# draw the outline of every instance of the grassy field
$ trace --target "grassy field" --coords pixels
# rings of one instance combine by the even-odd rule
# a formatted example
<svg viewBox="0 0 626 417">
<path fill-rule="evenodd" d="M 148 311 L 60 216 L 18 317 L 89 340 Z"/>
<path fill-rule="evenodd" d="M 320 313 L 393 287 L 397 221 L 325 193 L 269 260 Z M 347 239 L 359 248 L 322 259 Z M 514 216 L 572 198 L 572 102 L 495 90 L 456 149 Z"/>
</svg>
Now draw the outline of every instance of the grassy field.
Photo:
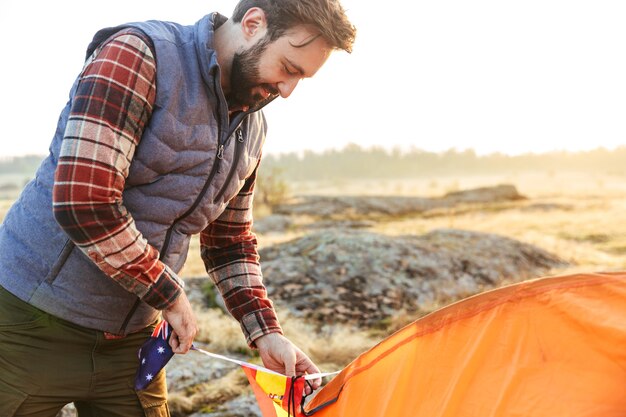
<svg viewBox="0 0 626 417">
<path fill-rule="evenodd" d="M 439 197 L 448 192 L 500 184 L 512 184 L 528 199 L 517 202 L 485 205 L 439 212 L 427 217 L 409 216 L 378 223 L 372 230 L 388 235 L 423 234 L 437 228 L 458 228 L 499 234 L 533 244 L 552 252 L 576 264 L 575 270 L 626 269 L 626 177 L 622 176 L 579 173 L 557 173 L 548 171 L 541 173 L 529 173 L 516 175 L 455 178 L 437 178 L 417 180 L 376 181 L 330 184 L 299 184 L 303 194 L 402 195 L 408 196 Z"/>
<path fill-rule="evenodd" d="M 557 173 L 548 170 L 544 172 L 502 176 L 429 178 L 409 180 L 311 182 L 307 183 L 289 184 L 292 193 L 331 195 L 396 195 L 430 197 L 438 197 L 448 192 L 484 186 L 491 186 L 504 183 L 515 185 L 520 193 L 529 199 L 517 202 L 502 204 L 493 204 L 462 210 L 443 211 L 427 217 L 410 216 L 388 219 L 377 223 L 371 230 L 388 235 L 422 234 L 437 228 L 456 228 L 501 234 L 541 247 L 571 262 L 573 266 L 565 272 L 581 271 L 613 270 L 626 268 L 626 180 L 625 176 L 578 173 Z M 182 276 L 193 277 L 202 276 L 206 273 L 200 259 L 198 240 L 193 239 L 187 264 L 182 272 Z M 259 235 L 260 247 L 291 239 L 303 235 L 306 231 L 291 230 L 282 234 Z M 0 198 L 0 219 L 1 221 L 17 194 L 15 190 Z M 260 209 L 259 214 L 267 214 L 267 209 Z M 10 178 L 22 183 L 24 178 Z"/>
<path fill-rule="evenodd" d="M 557 173 L 548 170 L 544 172 L 502 176 L 464 177 L 444 177 L 406 180 L 309 182 L 288 185 L 292 194 L 309 194 L 332 195 L 395 195 L 429 197 L 438 197 L 448 192 L 506 183 L 514 185 L 528 199 L 516 202 L 442 211 L 428 217 L 406 216 L 379 221 L 371 230 L 386 235 L 423 234 L 437 228 L 454 228 L 496 233 L 536 245 L 569 261 L 573 266 L 561 272 L 615 270 L 626 269 L 626 176 L 577 173 Z M 205 274 L 199 255 L 199 244 L 196 237 L 192 242 L 187 263 L 182 272 L 184 277 L 197 277 Z M 259 235 L 259 245 L 262 247 L 302 236 L 306 231 L 290 230 L 281 234 Z M 15 190 L 0 198 L 0 219 L 1 221 L 17 194 Z M 260 207 L 257 218 L 268 213 L 267 209 Z M 10 178 L 22 183 L 24 178 Z"/>
<path fill-rule="evenodd" d="M 470 210 L 443 212 L 439 215 L 427 218 L 401 218 L 375 226 L 376 231 L 387 234 L 422 234 L 436 228 L 456 228 L 500 234 L 541 247 L 569 261 L 573 266 L 561 272 L 612 270 L 626 269 L 626 178 L 619 176 L 605 176 L 570 173 L 566 174 L 545 173 L 541 174 L 529 174 L 506 178 L 478 178 L 457 180 L 460 189 L 504 183 L 514 184 L 520 193 L 529 199 L 513 203 L 488 205 Z M 434 195 L 440 195 L 445 189 L 435 190 Z"/>
<path fill-rule="evenodd" d="M 369 230 L 388 235 L 423 234 L 438 228 L 457 228 L 499 234 L 538 246 L 568 261 L 571 266 L 554 272 L 558 274 L 582 272 L 626 270 L 626 178 L 619 176 L 603 175 L 591 175 L 580 173 L 555 173 L 547 171 L 540 173 L 530 173 L 504 177 L 498 176 L 459 178 L 444 178 L 398 181 L 376 181 L 291 184 L 291 190 L 297 189 L 301 194 L 346 195 L 402 195 L 438 197 L 448 192 L 506 183 L 514 185 L 528 199 L 512 202 L 468 207 L 439 212 L 428 217 L 408 216 L 389 219 L 377 223 Z M 183 275 L 191 277 L 203 276 L 204 270 L 199 255 L 198 241 L 194 239 Z M 304 235 L 306 230 L 290 230 L 281 234 L 258 235 L 260 248 Z M 340 365 L 346 358 L 344 353 L 338 352 L 353 351 L 351 345 L 363 346 L 375 340 L 369 338 L 371 334 L 358 335 L 360 342 L 346 341 L 344 348 L 333 346 L 339 357 L 334 360 L 325 355 L 323 360 Z M 294 328 L 307 325 L 287 318 L 289 323 L 294 322 Z M 295 331 L 291 333 L 296 340 L 302 337 L 303 332 Z M 302 346 L 315 346 L 310 340 L 301 340 Z M 412 318 L 402 317 L 398 319 L 399 326 Z M 346 329 L 335 329 L 340 335 Z M 337 344 L 341 344 L 342 337 L 336 338 Z"/>
<path fill-rule="evenodd" d="M 428 197 L 439 197 L 448 192 L 501 184 L 513 184 L 526 199 L 520 201 L 469 206 L 431 213 L 427 216 L 404 216 L 377 221 L 369 230 L 388 235 L 423 234 L 438 228 L 455 228 L 500 234 L 538 246 L 568 261 L 571 266 L 553 273 L 589 272 L 626 269 L 626 178 L 622 176 L 576 173 L 557 173 L 549 171 L 503 176 L 426 178 L 417 180 L 351 181 L 314 182 L 289 184 L 292 194 L 309 194 L 332 195 L 394 195 Z M 414 319 L 400 314 L 390 322 L 387 330 L 356 331 L 351 328 L 333 325 L 320 329 L 288 315 L 287 311 L 278 311 L 287 336 L 312 357 L 322 370 L 330 371 L 340 369 L 391 331 Z M 197 340 L 208 344 L 208 349 L 220 353 L 247 354 L 251 361 L 259 361 L 247 347 L 237 323 L 218 309 L 208 309 L 199 303 L 196 307 L 201 331 Z M 171 405 L 183 415 L 197 408 L 197 404 L 207 407 L 213 403 L 217 405 L 247 390 L 245 380 L 229 374 L 212 386 L 210 393 L 194 400 L 194 393 L 171 392 Z M 189 279 L 206 276 L 199 254 L 198 238 L 193 238 L 188 261 L 180 275 Z M 296 238 L 308 232 L 304 229 L 290 230 L 283 233 L 259 234 L 259 246 L 263 247 Z M 4 217 L 18 192 L 9 190 L 6 195 L 0 195 L 0 220 Z M 259 208 L 257 218 L 269 213 L 267 208 Z"/>
</svg>

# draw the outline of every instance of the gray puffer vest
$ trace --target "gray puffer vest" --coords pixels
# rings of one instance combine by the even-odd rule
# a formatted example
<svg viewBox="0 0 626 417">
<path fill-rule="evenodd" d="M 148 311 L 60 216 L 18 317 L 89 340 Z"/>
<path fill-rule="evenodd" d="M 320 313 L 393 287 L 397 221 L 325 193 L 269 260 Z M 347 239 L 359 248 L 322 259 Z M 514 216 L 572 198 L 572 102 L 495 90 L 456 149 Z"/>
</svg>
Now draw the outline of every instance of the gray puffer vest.
<svg viewBox="0 0 626 417">
<path fill-rule="evenodd" d="M 190 27 L 167 22 L 152 21 L 105 29 L 97 33 L 87 52 L 88 57 L 107 37 L 124 28 L 135 27 L 146 33 L 154 44 L 157 66 L 156 100 L 152 116 L 134 155 L 123 195 L 123 203 L 133 217 L 140 232 L 161 254 L 161 260 L 177 273 L 182 267 L 186 258 L 191 235 L 199 233 L 222 213 L 228 201 L 236 195 L 257 164 L 267 126 L 261 112 L 241 114 L 229 122 L 227 105 L 220 84 L 220 71 L 212 45 L 214 25 L 226 19 L 215 13 L 205 17 Z M 140 330 L 155 320 L 158 312 L 127 291 L 107 276 L 80 250 L 76 248 L 54 219 L 52 208 L 52 192 L 55 171 L 66 123 L 78 82 L 72 88 L 69 101 L 61 115 L 49 154 L 9 212 L 0 228 L 0 285 L 23 300 L 58 317 L 86 327 L 118 334 L 126 334 Z"/>
</svg>

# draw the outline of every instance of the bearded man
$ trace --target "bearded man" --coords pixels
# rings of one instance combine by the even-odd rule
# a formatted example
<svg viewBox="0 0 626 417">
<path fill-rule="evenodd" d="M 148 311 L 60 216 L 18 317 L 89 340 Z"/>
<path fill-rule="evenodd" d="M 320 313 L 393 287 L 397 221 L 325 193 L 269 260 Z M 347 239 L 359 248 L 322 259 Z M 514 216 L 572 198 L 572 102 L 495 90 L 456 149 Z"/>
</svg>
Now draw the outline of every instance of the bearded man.
<svg viewBox="0 0 626 417">
<path fill-rule="evenodd" d="M 146 391 L 134 391 L 133 380 L 138 365 L 137 351 L 162 316 L 174 330 L 170 342 L 175 354 L 189 351 L 198 327 L 178 273 L 185 263 L 191 235 L 200 234 L 202 256 L 209 276 L 217 286 L 230 312 L 239 322 L 250 347 L 258 349 L 266 367 L 290 375 L 319 372 L 310 359 L 284 336 L 263 284 L 255 236 L 251 231 L 253 191 L 266 131 L 262 108 L 278 96 L 288 97 L 302 78 L 313 76 L 335 49 L 351 51 L 356 31 L 337 0 L 241 0 L 230 19 L 213 12 L 191 26 L 155 21 L 132 23 L 99 31 L 87 49 L 85 65 L 70 91 L 70 100 L 61 114 L 49 154 L 0 225 L 0 416 L 54 416 L 67 403 L 74 402 L 80 416 L 168 416 L 164 373 L 160 373 Z"/>
</svg>

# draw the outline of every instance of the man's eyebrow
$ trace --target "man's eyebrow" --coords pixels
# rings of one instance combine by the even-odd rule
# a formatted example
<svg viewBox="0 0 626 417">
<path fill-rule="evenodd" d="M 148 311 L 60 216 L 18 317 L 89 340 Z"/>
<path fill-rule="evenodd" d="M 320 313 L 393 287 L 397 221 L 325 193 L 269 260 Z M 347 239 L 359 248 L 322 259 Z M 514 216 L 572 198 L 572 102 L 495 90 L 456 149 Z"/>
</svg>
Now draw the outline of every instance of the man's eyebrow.
<svg viewBox="0 0 626 417">
<path fill-rule="evenodd" d="M 303 68 L 293 62 L 287 58 L 285 58 L 285 60 L 289 65 L 295 69 L 297 73 L 298 73 L 302 76 L 305 76 L 305 72 Z"/>
</svg>

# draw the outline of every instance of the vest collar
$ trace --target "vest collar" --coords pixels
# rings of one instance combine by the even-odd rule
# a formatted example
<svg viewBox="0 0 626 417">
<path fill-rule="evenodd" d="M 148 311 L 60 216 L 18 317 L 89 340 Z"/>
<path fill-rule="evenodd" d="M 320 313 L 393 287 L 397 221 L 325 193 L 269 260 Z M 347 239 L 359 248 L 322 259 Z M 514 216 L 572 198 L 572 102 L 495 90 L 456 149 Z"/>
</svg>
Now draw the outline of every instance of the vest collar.
<svg viewBox="0 0 626 417">
<path fill-rule="evenodd" d="M 195 24 L 195 39 L 196 51 L 199 61 L 202 77 L 205 84 L 212 90 L 214 87 L 220 89 L 219 93 L 224 94 L 221 90 L 221 84 L 219 79 L 216 80 L 215 77 L 219 76 L 219 67 L 217 59 L 217 54 L 214 48 L 214 41 L 215 29 L 225 22 L 227 18 L 216 12 L 215 12 L 204 17 Z"/>
</svg>

